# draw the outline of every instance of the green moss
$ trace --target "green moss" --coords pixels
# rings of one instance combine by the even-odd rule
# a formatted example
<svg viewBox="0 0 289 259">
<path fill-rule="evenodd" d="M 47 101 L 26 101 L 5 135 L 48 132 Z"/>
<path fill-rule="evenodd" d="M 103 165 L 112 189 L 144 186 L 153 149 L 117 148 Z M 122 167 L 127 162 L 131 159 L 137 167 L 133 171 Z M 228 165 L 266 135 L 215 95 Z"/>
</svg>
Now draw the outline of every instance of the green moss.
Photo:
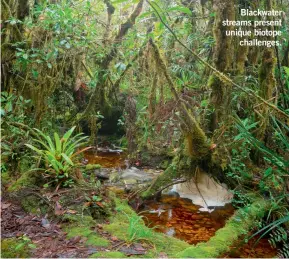
<svg viewBox="0 0 289 259">
<path fill-rule="evenodd" d="M 87 164 L 85 168 L 87 170 L 100 169 L 101 167 L 101 165 L 97 164 Z"/>
<path fill-rule="evenodd" d="M 77 224 L 77 226 L 81 225 L 86 226 L 93 226 L 97 223 L 96 222 L 91 216 L 81 215 L 72 215 L 66 214 L 63 216 L 63 220 L 71 223 L 76 226 Z"/>
<path fill-rule="evenodd" d="M 200 243 L 195 246 L 191 246 L 183 251 L 176 254 L 176 257 L 205 258 L 217 258 L 221 254 L 226 252 L 230 250 L 230 246 L 232 246 L 238 239 L 241 236 L 248 233 L 256 224 L 257 220 L 258 220 L 264 216 L 268 208 L 268 203 L 262 200 L 258 200 L 250 206 L 242 209 L 238 210 L 235 214 L 226 224 L 224 228 L 218 230 L 215 234 L 208 242 L 204 243 Z"/>
<path fill-rule="evenodd" d="M 172 179 L 176 178 L 177 175 L 176 166 L 173 162 L 163 173 L 159 175 L 156 179 L 146 191 L 141 194 L 142 199 L 143 198 L 147 198 L 154 195 L 157 191 L 161 189 L 161 188 L 169 183 L 171 183 Z"/>
<path fill-rule="evenodd" d="M 24 173 L 19 177 L 16 182 L 11 185 L 8 189 L 9 192 L 19 191 L 21 188 L 26 187 L 32 187 L 36 185 L 38 179 L 37 172 L 33 171 L 28 171 Z"/>
<path fill-rule="evenodd" d="M 108 247 L 110 244 L 110 242 L 106 239 L 95 234 L 90 234 L 88 237 L 88 238 L 86 242 L 87 245 L 99 246 Z"/>
<path fill-rule="evenodd" d="M 29 213 L 38 214 L 41 210 L 42 213 L 45 213 L 47 208 L 44 206 L 40 205 L 41 200 L 35 196 L 34 195 L 30 195 L 25 197 L 21 200 L 21 204 L 24 210 Z M 40 211 L 39 210 L 40 208 Z"/>
<path fill-rule="evenodd" d="M 7 185 L 9 182 L 11 180 L 8 172 L 5 172 L 1 171 L 1 181 L 3 186 Z"/>
<path fill-rule="evenodd" d="M 98 252 L 90 256 L 90 258 L 124 258 L 128 257 L 124 254 L 118 251 L 100 251 L 102 252 Z"/>
<path fill-rule="evenodd" d="M 23 158 L 22 157 L 18 165 L 18 170 L 19 170 L 21 174 L 23 174 L 31 169 L 31 158 L 28 158 L 27 156 Z"/>
<path fill-rule="evenodd" d="M 104 229 L 121 240 L 130 241 L 129 235 L 130 219 L 135 218 L 137 215 L 127 203 L 123 202 L 116 198 L 116 209 L 118 213 L 110 218 L 111 222 L 109 225 L 105 225 Z M 149 251 L 149 253 L 143 257 L 157 257 L 159 253 L 165 251 L 170 257 L 190 246 L 189 244 L 185 242 L 175 238 L 169 237 L 161 233 L 153 232 L 146 236 L 145 241 L 154 246 L 155 248 Z M 144 231 L 151 232 L 151 229 L 147 228 L 142 220 L 140 220 L 139 223 Z"/>
<path fill-rule="evenodd" d="M 168 167 L 170 162 L 168 160 L 164 160 L 160 163 L 159 167 L 162 169 L 166 169 Z"/>
<path fill-rule="evenodd" d="M 87 238 L 86 242 L 84 243 L 87 245 L 99 246 L 106 247 L 110 245 L 110 242 L 106 239 L 99 236 L 98 234 L 91 230 L 89 226 L 77 226 L 73 227 L 69 226 L 65 228 L 65 230 L 67 233 L 67 238 L 69 239 L 78 236 Z"/>
<path fill-rule="evenodd" d="M 94 232 L 88 228 L 90 227 L 69 227 L 64 230 L 67 232 L 67 238 L 71 238 L 77 236 L 87 237 L 92 233 Z"/>
<path fill-rule="evenodd" d="M 14 238 L 9 238 L 7 239 L 2 239 L 1 242 L 1 258 L 30 258 L 30 253 L 25 245 L 20 248 L 17 250 L 14 249 L 22 242 Z"/>
</svg>

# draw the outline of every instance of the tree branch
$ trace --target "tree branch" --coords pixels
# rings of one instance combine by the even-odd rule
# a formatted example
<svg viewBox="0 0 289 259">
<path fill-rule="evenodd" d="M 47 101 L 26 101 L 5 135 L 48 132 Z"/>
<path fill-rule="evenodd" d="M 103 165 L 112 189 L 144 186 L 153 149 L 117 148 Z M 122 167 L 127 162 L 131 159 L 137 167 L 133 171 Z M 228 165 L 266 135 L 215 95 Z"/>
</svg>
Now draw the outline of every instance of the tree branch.
<svg viewBox="0 0 289 259">
<path fill-rule="evenodd" d="M 146 0 L 155 12 L 160 20 L 163 24 L 169 31 L 174 37 L 179 44 L 187 50 L 200 62 L 204 65 L 210 68 L 220 79 L 229 83 L 248 95 L 255 98 L 284 117 L 288 118 L 289 120 L 289 115 L 274 105 L 268 102 L 264 99 L 258 95 L 252 90 L 247 88 L 245 88 L 232 81 L 229 77 L 224 74 L 208 63 L 204 60 L 196 53 L 189 48 L 180 40 L 179 40 L 177 36 L 171 28 L 164 21 L 161 16 L 156 9 L 149 0 Z"/>
</svg>

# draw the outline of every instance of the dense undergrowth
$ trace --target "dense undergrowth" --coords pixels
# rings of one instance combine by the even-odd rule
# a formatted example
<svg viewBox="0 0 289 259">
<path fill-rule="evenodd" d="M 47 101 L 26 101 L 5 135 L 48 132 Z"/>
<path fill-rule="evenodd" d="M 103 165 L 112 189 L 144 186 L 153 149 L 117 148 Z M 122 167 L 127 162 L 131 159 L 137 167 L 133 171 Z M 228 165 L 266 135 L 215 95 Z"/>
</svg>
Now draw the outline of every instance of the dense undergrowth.
<svg viewBox="0 0 289 259">
<path fill-rule="evenodd" d="M 288 257 L 289 145 L 289 72 L 288 3 L 281 1 L 181 1 L 111 1 L 107 0 L 55 1 L 1 0 L 2 8 L 1 34 L 2 38 L 1 95 L 1 168 L 2 193 L 10 197 L 17 197 L 25 210 L 38 214 L 49 215 L 70 223 L 68 237 L 79 235 L 87 238 L 87 243 L 106 246 L 110 243 L 89 228 L 98 221 L 111 220 L 104 227 L 108 232 L 127 243 L 144 242 L 149 247 L 146 257 L 156 257 L 164 250 L 168 256 L 199 256 L 205 248 L 208 257 L 216 257 L 228 249 L 229 245 L 242 236 L 249 238 L 256 233 L 267 236 L 271 245 L 279 249 L 278 256 Z M 239 209 L 234 217 L 208 243 L 190 247 L 185 242 L 159 234 L 144 226 L 143 221 L 128 206 L 113 198 L 101 182 L 95 179 L 93 172 L 100 165 L 84 165 L 82 153 L 88 149 L 107 144 L 101 143 L 101 135 L 114 135 L 114 146 L 127 152 L 130 165 L 148 165 L 167 169 L 147 189 L 136 193 L 143 198 L 153 197 L 160 190 L 181 178 L 192 179 L 198 170 L 204 171 L 220 182 L 227 184 L 234 194 L 233 205 Z M 238 7 L 269 9 L 273 7 L 284 12 L 280 40 L 281 46 L 274 48 L 240 47 L 237 41 L 225 36 L 220 22 L 224 19 L 239 19 Z M 59 210 L 64 207 L 90 218 L 81 225 L 82 217 L 70 217 L 55 211 L 48 194 L 71 190 L 71 196 L 60 201 Z M 234 220 L 243 212 L 260 205 L 260 215 L 253 212 L 254 220 L 246 219 L 240 221 L 243 226 L 235 226 Z M 2 246 L 6 256 L 28 257 L 25 251 L 4 250 L 20 240 L 7 239 Z M 103 251 L 91 257 L 122 257 L 121 252 Z M 80 197 L 80 206 L 72 203 Z M 247 228 L 254 225 L 253 233 Z"/>
</svg>

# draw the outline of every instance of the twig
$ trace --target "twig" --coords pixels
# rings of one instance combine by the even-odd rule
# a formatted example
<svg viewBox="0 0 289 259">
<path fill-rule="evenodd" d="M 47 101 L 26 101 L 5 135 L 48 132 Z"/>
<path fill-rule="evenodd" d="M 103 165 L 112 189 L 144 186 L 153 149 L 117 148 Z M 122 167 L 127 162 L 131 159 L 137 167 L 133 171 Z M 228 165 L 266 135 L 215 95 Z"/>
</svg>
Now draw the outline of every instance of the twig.
<svg viewBox="0 0 289 259">
<path fill-rule="evenodd" d="M 208 209 L 208 205 L 206 201 L 199 188 L 197 184 L 197 173 L 199 172 L 199 168 L 197 167 L 196 166 L 195 177 L 194 182 L 198 191 L 206 206 Z"/>
<path fill-rule="evenodd" d="M 157 191 L 160 192 L 161 192 L 165 189 L 173 185 L 186 182 L 187 181 L 189 180 L 187 179 L 182 179 L 178 180 L 169 184 L 165 186 L 159 190 Z"/>
</svg>

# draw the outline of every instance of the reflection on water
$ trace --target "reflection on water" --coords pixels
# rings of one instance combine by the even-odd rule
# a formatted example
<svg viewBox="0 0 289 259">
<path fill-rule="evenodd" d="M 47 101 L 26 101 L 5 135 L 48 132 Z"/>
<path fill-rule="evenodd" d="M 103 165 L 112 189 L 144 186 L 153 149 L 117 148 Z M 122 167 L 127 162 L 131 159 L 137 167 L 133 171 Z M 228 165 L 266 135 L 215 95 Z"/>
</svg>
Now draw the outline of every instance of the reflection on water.
<svg viewBox="0 0 289 259">
<path fill-rule="evenodd" d="M 233 215 L 234 209 L 230 203 L 223 207 L 218 207 L 211 213 L 199 210 L 200 206 L 192 204 L 191 200 L 164 195 L 159 202 L 153 201 L 147 202 L 144 208 L 139 214 L 144 216 L 144 220 L 147 226 L 151 227 L 155 227 L 155 230 L 186 241 L 191 244 L 196 244 L 200 242 L 206 242 L 214 235 L 216 231 L 224 226 L 227 219 Z M 222 255 L 222 257 L 240 257 L 244 258 L 249 257 L 258 257 L 262 258 L 267 257 L 273 257 L 276 255 L 276 251 L 272 249 L 266 239 L 262 239 L 260 243 L 253 249 L 253 240 L 247 244 L 241 247 L 233 248 L 230 254 Z"/>
<path fill-rule="evenodd" d="M 124 153 L 112 152 L 102 152 L 98 151 L 96 155 L 93 151 L 88 151 L 90 152 L 85 152 L 84 158 L 88 160 L 88 164 L 100 164 L 102 167 L 107 168 L 125 168 L 125 159 L 126 155 Z"/>
</svg>

